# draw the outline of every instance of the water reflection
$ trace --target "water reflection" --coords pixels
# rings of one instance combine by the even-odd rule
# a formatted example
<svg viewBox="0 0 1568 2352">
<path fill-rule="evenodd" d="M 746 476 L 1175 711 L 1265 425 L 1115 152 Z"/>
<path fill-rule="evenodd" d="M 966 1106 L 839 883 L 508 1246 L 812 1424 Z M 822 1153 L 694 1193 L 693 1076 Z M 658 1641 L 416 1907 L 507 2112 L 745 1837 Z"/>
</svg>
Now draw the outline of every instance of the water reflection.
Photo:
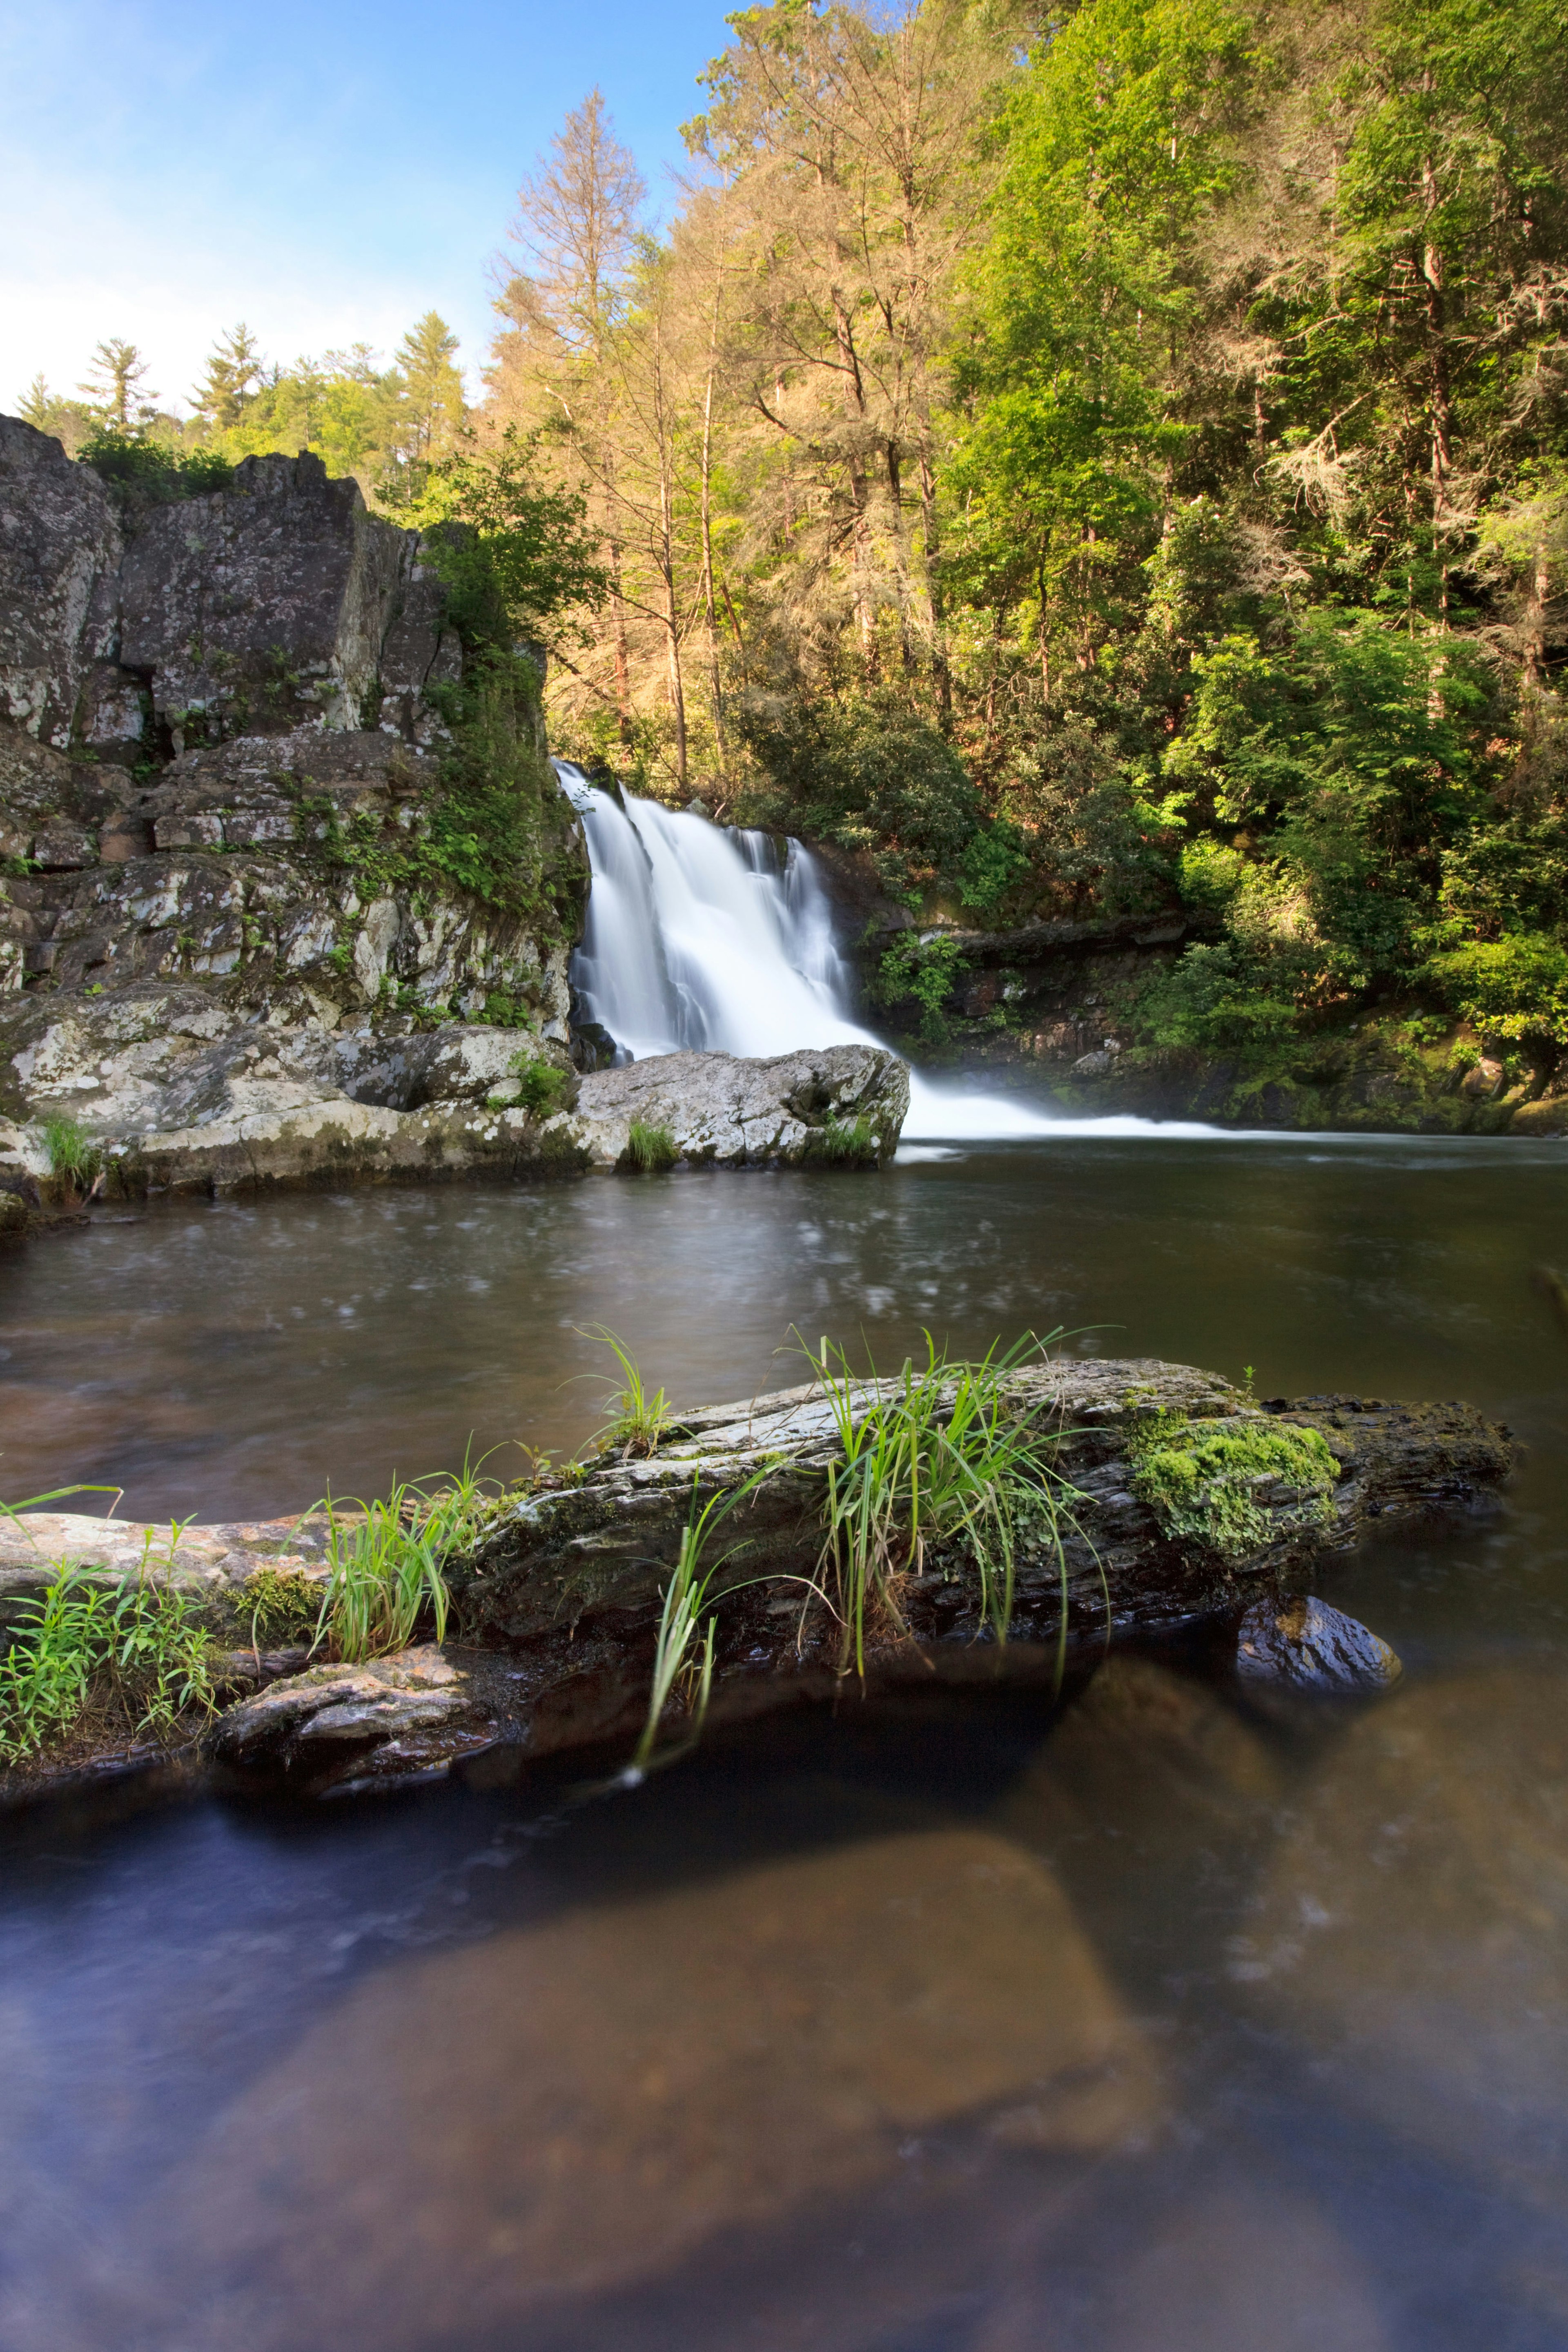
<svg viewBox="0 0 1568 2352">
<path fill-rule="evenodd" d="M 1098 1351 L 1173 1355 L 1236 1375 L 1253 1363 L 1264 1393 L 1343 1385 L 1512 1404 L 1533 1374 L 1555 1386 L 1565 1358 L 1549 1307 L 1529 1286 L 1533 1265 L 1563 1256 L 1563 1156 L 1555 1145 L 1348 1143 L 1329 1155 L 1292 1147 L 1103 1143 L 1005 1150 L 859 1180 L 829 1174 L 703 1175 L 549 1188 L 395 1190 L 167 1207 L 57 1239 L 0 1266 L 0 1493 L 29 1493 L 83 1475 L 123 1482 L 128 1513 L 226 1517 L 303 1507 L 326 1487 L 357 1492 L 461 1460 L 465 1444 L 573 1446 L 595 1425 L 595 1390 L 574 1380 L 603 1357 L 576 1328 L 607 1323 L 682 1402 L 716 1402 L 796 1378 L 789 1329 L 831 1334 L 894 1360 L 928 1324 L 963 1348 L 1053 1326 L 1096 1326 L 1077 1343 Z"/>
</svg>

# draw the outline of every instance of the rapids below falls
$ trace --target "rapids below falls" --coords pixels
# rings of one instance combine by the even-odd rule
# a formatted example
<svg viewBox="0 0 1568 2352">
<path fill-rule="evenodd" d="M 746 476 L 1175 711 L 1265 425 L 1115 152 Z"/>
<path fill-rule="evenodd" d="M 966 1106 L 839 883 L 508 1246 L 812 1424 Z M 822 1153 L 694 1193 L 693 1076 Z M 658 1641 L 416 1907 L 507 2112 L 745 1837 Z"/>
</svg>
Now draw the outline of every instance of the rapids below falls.
<svg viewBox="0 0 1568 2352">
<path fill-rule="evenodd" d="M 1260 1392 L 1463 1398 L 1510 1423 L 1527 1449 L 1500 1505 L 1457 1522 L 1404 1526 L 1328 1564 L 1314 1589 L 1395 1645 L 1405 1679 L 1383 1699 L 1273 1709 L 1238 1701 L 1201 1634 L 1114 1657 L 1055 1706 L 1038 1690 L 923 1688 L 712 1728 L 694 1755 L 636 1789 L 590 1795 L 566 1763 L 308 1808 L 131 1783 L 0 1821 L 0 2345 L 7 2352 L 1542 2352 L 1568 2344 L 1568 1345 L 1531 1272 L 1568 1262 L 1563 1146 L 1514 1140 L 1218 1136 L 1125 1121 L 1064 1125 L 1026 1106 L 923 1086 L 898 1163 L 877 1177 L 810 1171 L 155 1203 L 18 1255 L 0 1271 L 0 1493 L 113 1478 L 126 1516 L 259 1517 L 453 1465 L 466 1446 L 572 1448 L 597 1424 L 603 1323 L 680 1402 L 723 1401 L 798 1378 L 790 1327 L 898 1360 L 927 1327 L 960 1351 L 1061 1325 L 1074 1348 L 1256 1370 Z M 632 802 L 627 813 L 576 779 L 597 870 L 579 995 L 634 1054 L 698 1044 L 755 1053 L 859 1034 L 810 861 Z"/>
</svg>

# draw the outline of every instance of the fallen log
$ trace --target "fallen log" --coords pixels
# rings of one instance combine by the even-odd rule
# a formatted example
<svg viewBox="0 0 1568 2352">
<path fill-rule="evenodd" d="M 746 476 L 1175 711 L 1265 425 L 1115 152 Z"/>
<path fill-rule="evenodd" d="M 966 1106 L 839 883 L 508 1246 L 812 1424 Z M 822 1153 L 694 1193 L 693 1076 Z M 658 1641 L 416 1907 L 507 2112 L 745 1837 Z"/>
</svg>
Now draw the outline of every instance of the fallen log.
<svg viewBox="0 0 1568 2352">
<path fill-rule="evenodd" d="M 318 1665 L 227 1708 L 206 1736 L 210 1754 L 247 1773 L 282 1773 L 306 1790 L 428 1772 L 486 1745 L 524 1759 L 634 1735 L 646 1715 L 664 1598 L 687 1528 L 710 1502 L 727 1513 L 713 1542 L 707 1600 L 714 1628 L 713 1715 L 732 1717 L 841 1688 L 848 1667 L 843 1608 L 824 1549 L 824 1500 L 846 1411 L 859 1426 L 891 1389 L 848 1383 L 836 1397 L 814 1384 L 684 1414 L 655 1433 L 646 1453 L 611 1452 L 497 1498 L 471 1550 L 447 1562 L 456 1637 L 444 1646 L 450 1676 L 417 1652 L 406 1675 L 383 1661 L 374 1693 L 349 1692 L 344 1670 Z M 965 1680 L 1008 1671 L 1052 1679 L 1068 1647 L 1246 1609 L 1301 1586 L 1313 1563 L 1392 1516 L 1468 1507 L 1498 1486 L 1513 1455 L 1510 1433 L 1468 1406 L 1328 1395 L 1260 1402 L 1212 1373 L 1158 1361 L 1059 1359 L 1005 1372 L 997 1387 L 1006 1412 L 1030 1432 L 1045 1483 L 1017 1511 L 1005 1613 L 962 1538 L 936 1541 L 901 1566 L 868 1617 L 867 1677 L 880 1684 L 933 1672 Z M 42 1517 L 0 1527 L 0 1587 L 12 1607 L 55 1572 L 43 1559 L 84 1559 L 102 1575 L 165 1574 L 216 1608 L 239 1606 L 246 1578 L 261 1566 L 321 1576 L 320 1528 L 308 1522 L 184 1529 L 172 1551 L 158 1530 Z M 950 1377 L 935 1401 L 938 1423 L 956 1392 Z"/>
</svg>

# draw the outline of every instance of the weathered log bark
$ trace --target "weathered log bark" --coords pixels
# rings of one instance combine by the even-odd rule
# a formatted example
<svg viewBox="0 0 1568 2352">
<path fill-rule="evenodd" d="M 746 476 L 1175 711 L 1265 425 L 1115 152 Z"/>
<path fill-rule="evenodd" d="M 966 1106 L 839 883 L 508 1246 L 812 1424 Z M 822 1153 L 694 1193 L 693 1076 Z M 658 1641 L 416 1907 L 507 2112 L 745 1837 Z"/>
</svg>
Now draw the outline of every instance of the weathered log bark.
<svg viewBox="0 0 1568 2352">
<path fill-rule="evenodd" d="M 314 1667 L 230 1708 L 210 1735 L 210 1752 L 248 1771 L 282 1771 L 304 1790 L 428 1771 L 488 1743 L 527 1758 L 633 1735 L 645 1715 L 662 1597 L 692 1513 L 715 1496 L 737 1496 L 708 1546 L 716 1629 L 713 1715 L 733 1717 L 834 1691 L 843 1677 L 842 1626 L 821 1588 L 826 1469 L 838 1452 L 831 1403 L 814 1385 L 685 1414 L 645 1458 L 602 1457 L 581 1476 L 502 1498 L 474 1553 L 448 1564 L 459 1638 L 447 1645 L 438 1708 L 426 1692 L 434 1654 L 413 1653 L 407 1676 L 389 1661 L 369 1704 L 342 1669 Z M 1466 1406 L 1327 1396 L 1259 1404 L 1213 1374 L 1160 1362 L 1068 1360 L 1016 1372 L 1006 1384 L 1010 1407 L 1050 1442 L 1062 1496 L 1055 1529 L 1040 1513 L 1020 1521 L 1007 1664 L 1009 1675 L 1054 1676 L 1065 1601 L 1068 1641 L 1088 1641 L 1247 1608 L 1301 1583 L 1320 1553 L 1349 1547 L 1384 1516 L 1468 1505 L 1500 1483 L 1512 1458 L 1509 1433 Z M 264 1563 L 321 1574 L 320 1527 L 309 1522 L 185 1529 L 172 1556 L 158 1531 L 42 1516 L 0 1532 L 0 1596 L 11 1610 L 43 1585 L 63 1551 L 112 1578 L 151 1568 L 215 1601 Z M 1146 1473 L 1150 1434 L 1192 1427 L 1217 1432 L 1242 1464 L 1249 1442 L 1286 1429 L 1321 1435 L 1322 1494 L 1266 1471 L 1249 1478 L 1246 1540 L 1172 1528 Z M 898 1587 L 897 1616 L 873 1613 L 867 1678 L 994 1675 L 1003 1663 L 971 1562 L 937 1548 Z"/>
<path fill-rule="evenodd" d="M 1333 1395 L 1257 1405 L 1216 1375 L 1157 1361 L 1071 1360 L 1018 1373 L 1009 1384 L 1020 1413 L 1056 1435 L 1055 1465 L 1069 1487 L 1059 1523 L 1062 1552 L 1038 1521 L 1020 1541 L 1010 1632 L 1015 1666 L 1053 1668 L 1065 1583 L 1070 1639 L 1155 1628 L 1245 1606 L 1296 1582 L 1322 1551 L 1346 1549 L 1383 1516 L 1467 1505 L 1501 1481 L 1512 1456 L 1509 1433 L 1462 1404 L 1404 1404 Z M 533 1753 L 628 1730 L 644 1710 L 661 1597 L 692 1509 L 768 1470 L 721 1526 L 709 1556 L 740 1545 L 712 1580 L 717 1612 L 716 1713 L 737 1713 L 830 1688 L 841 1674 L 841 1629 L 808 1585 L 819 1574 L 826 1466 L 837 1453 L 832 1416 L 820 1389 L 809 1387 L 685 1415 L 651 1456 L 595 1466 L 582 1482 L 510 1503 L 453 1580 L 466 1639 L 514 1652 L 516 1725 Z M 1238 1557 L 1194 1538 L 1173 1538 L 1139 1492 L 1132 1448 L 1158 1413 L 1246 1432 L 1290 1427 L 1321 1433 L 1339 1473 L 1321 1519 L 1303 1513 L 1299 1493 L 1278 1485 L 1258 1490 L 1260 1538 Z M 884 1622 L 873 1654 L 876 1677 L 996 1670 L 998 1657 L 972 1569 L 938 1556 L 899 1591 L 904 1630 Z"/>
</svg>

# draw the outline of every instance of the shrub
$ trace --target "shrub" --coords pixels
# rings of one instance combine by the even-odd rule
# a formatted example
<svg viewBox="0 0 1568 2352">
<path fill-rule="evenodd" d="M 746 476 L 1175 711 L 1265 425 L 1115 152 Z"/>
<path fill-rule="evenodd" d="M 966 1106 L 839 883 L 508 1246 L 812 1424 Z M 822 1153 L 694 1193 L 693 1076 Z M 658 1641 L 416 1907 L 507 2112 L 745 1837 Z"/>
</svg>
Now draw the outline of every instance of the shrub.
<svg viewBox="0 0 1568 2352">
<path fill-rule="evenodd" d="M 901 937 L 882 957 L 877 974 L 868 992 L 874 1003 L 891 1008 L 911 1002 L 919 1008 L 919 1033 L 928 1044 L 942 1045 L 951 1036 L 946 1006 L 957 976 L 967 968 L 955 939 L 939 936 L 924 940 L 912 933 Z"/>
<path fill-rule="evenodd" d="M 545 1118 L 571 1106 L 576 1095 L 574 1074 L 542 1057 L 528 1055 L 525 1051 L 515 1057 L 510 1066 L 520 1080 L 517 1101 L 533 1117 Z"/>
<path fill-rule="evenodd" d="M 1472 942 L 1435 955 L 1427 965 L 1425 974 L 1443 998 L 1479 1028 L 1497 1037 L 1516 1040 L 1537 1038 L 1559 1045 L 1568 1044 L 1568 953 L 1556 940 L 1536 932 L 1512 933 L 1494 941 Z"/>
</svg>

